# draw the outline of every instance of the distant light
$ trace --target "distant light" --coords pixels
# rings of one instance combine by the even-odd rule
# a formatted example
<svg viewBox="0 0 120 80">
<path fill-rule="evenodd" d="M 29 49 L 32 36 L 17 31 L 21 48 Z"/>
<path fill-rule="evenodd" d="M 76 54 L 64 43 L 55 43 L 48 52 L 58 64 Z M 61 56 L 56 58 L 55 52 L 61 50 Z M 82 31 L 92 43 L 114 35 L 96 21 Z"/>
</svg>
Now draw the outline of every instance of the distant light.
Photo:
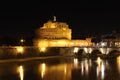
<svg viewBox="0 0 120 80">
<path fill-rule="evenodd" d="M 102 61 L 100 57 L 98 57 L 97 60 L 98 65 L 100 65 Z"/>
<path fill-rule="evenodd" d="M 40 64 L 39 68 L 40 74 L 41 72 L 41 77 L 44 78 L 46 70 L 46 65 L 47 64 L 44 63 Z"/>
<path fill-rule="evenodd" d="M 86 54 L 87 52 L 88 54 L 88 48 L 84 47 L 86 48 L 83 48 Z"/>
<path fill-rule="evenodd" d="M 63 30 L 66 30 L 66 28 L 63 28 Z"/>
<path fill-rule="evenodd" d="M 23 45 L 25 41 L 24 39 L 20 39 L 20 45 Z"/>
<path fill-rule="evenodd" d="M 84 74 L 88 75 L 89 71 L 89 64 L 87 59 L 86 59 L 82 61 L 81 64 L 81 74 L 84 75 Z"/>
<path fill-rule="evenodd" d="M 74 65 L 76 69 L 78 66 L 78 59 L 76 58 L 74 58 Z"/>
<path fill-rule="evenodd" d="M 24 78 L 24 70 L 23 66 L 19 66 L 17 70 L 19 73 L 20 80 L 23 80 Z"/>
<path fill-rule="evenodd" d="M 20 39 L 20 41 L 22 44 L 25 40 L 24 39 Z"/>
<path fill-rule="evenodd" d="M 101 69 L 101 79 L 104 80 L 105 74 L 104 70 L 105 72 L 105 66 L 102 62 Z"/>
<path fill-rule="evenodd" d="M 79 48 L 77 47 L 75 47 L 73 52 L 76 53 L 78 52 Z"/>
<path fill-rule="evenodd" d="M 107 45 L 106 44 L 105 42 L 101 42 L 101 46 L 103 47 Z"/>
<path fill-rule="evenodd" d="M 16 48 L 18 53 L 23 53 L 24 49 L 25 48 L 21 46 Z"/>
<path fill-rule="evenodd" d="M 45 52 L 46 50 L 46 48 L 44 47 L 40 48 L 39 47 L 40 52 Z"/>
<path fill-rule="evenodd" d="M 120 75 L 120 56 L 118 56 L 117 59 L 117 67 Z"/>
<path fill-rule="evenodd" d="M 56 16 L 54 16 L 54 21 L 56 21 Z"/>
<path fill-rule="evenodd" d="M 105 66 L 101 58 L 99 57 L 98 56 L 97 61 L 98 66 L 96 67 L 97 77 L 100 77 L 102 79 L 100 80 L 104 80 L 105 74 Z"/>
</svg>

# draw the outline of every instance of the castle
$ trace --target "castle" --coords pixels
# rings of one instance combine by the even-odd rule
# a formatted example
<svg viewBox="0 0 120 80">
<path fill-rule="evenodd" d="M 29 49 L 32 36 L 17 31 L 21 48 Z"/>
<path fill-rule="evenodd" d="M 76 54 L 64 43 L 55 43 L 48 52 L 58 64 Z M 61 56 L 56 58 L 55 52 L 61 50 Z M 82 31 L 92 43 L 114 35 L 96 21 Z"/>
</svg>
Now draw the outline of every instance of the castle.
<svg viewBox="0 0 120 80">
<path fill-rule="evenodd" d="M 54 20 L 51 20 L 45 23 L 44 24 L 42 28 L 41 26 L 38 30 L 37 28 L 36 34 L 37 32 L 37 39 L 34 40 L 34 45 L 40 47 L 66 47 L 81 46 L 91 46 L 94 44 L 91 42 L 91 38 L 86 38 L 86 40 L 76 39 L 78 40 L 72 40 L 72 35 L 71 37 L 72 33 L 72 29 L 70 29 L 67 23 L 62 22 L 58 22 L 56 21 L 56 17 L 54 17 Z"/>
</svg>

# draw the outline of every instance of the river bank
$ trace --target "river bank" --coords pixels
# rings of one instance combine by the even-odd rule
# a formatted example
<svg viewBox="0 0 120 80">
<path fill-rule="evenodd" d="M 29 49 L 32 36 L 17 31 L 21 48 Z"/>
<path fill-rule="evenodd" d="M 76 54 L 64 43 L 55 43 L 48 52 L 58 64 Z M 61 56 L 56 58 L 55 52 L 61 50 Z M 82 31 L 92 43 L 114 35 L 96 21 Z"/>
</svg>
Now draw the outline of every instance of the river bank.
<svg viewBox="0 0 120 80">
<path fill-rule="evenodd" d="M 0 60 L 15 59 L 27 59 L 31 58 L 29 59 L 33 58 L 38 59 L 42 58 L 53 57 L 53 56 L 56 57 L 73 57 L 88 58 L 95 58 L 99 57 L 105 59 L 110 59 L 115 58 L 120 55 L 120 53 L 118 52 L 116 52 L 114 51 L 108 54 L 101 54 L 97 52 L 91 53 L 93 54 L 87 53 L 80 52 L 78 53 L 71 52 L 73 51 L 68 48 L 50 47 L 52 48 L 44 48 L 28 47 L 17 46 L 15 47 L 0 47 Z"/>
</svg>

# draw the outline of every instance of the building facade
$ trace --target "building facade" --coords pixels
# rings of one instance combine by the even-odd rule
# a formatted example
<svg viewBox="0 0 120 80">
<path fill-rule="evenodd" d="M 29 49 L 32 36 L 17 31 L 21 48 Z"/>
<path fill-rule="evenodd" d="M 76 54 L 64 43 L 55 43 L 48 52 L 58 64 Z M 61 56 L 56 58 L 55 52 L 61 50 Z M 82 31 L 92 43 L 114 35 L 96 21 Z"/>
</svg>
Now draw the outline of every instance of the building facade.
<svg viewBox="0 0 120 80">
<path fill-rule="evenodd" d="M 72 31 L 69 27 L 67 23 L 62 22 L 58 22 L 55 20 L 53 21 L 49 21 L 42 26 L 44 27 L 39 27 L 41 28 L 37 29 L 36 34 L 37 32 L 37 37 L 34 41 L 34 45 L 40 47 L 66 47 L 81 46 L 91 46 L 94 44 L 91 42 L 91 38 L 86 38 L 86 40 L 76 39 L 78 40 L 72 40 Z"/>
<path fill-rule="evenodd" d="M 39 28 L 37 32 L 38 38 L 43 39 L 67 39 L 71 40 L 71 33 L 72 35 L 71 31 L 72 33 L 71 29 L 69 29 L 68 25 L 66 23 L 53 21 L 49 21 L 42 26 L 44 27 Z"/>
<path fill-rule="evenodd" d="M 102 47 L 120 47 L 120 38 L 115 38 L 117 39 L 102 39 L 102 41 L 96 44 L 98 45 L 95 46 Z"/>
</svg>

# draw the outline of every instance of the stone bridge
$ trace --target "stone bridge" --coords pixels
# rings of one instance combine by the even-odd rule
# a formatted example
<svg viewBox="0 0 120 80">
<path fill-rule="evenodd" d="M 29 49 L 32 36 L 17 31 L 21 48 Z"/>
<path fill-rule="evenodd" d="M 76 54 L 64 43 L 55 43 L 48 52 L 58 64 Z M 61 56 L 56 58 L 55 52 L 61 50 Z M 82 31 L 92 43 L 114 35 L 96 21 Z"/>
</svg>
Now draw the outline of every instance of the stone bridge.
<svg viewBox="0 0 120 80">
<path fill-rule="evenodd" d="M 103 54 L 109 54 L 110 52 L 115 50 L 120 52 L 120 47 L 68 47 L 64 48 L 61 48 L 61 51 L 59 51 L 63 54 L 69 53 L 72 54 L 76 53 L 81 50 L 83 50 L 84 53 L 89 53 L 90 55 L 93 51 L 97 50 L 101 52 Z"/>
<path fill-rule="evenodd" d="M 97 50 L 101 52 L 103 54 L 109 54 L 110 52 L 115 50 L 120 52 L 120 47 L 57 47 L 57 49 L 59 49 L 60 54 L 62 54 L 66 55 L 64 54 L 69 55 L 67 54 L 71 55 L 69 54 L 74 55 L 74 53 L 79 53 L 77 52 L 81 50 L 85 53 L 91 54 L 93 51 Z M 3 53 L 7 51 L 10 52 L 16 51 L 16 49 L 19 51 L 21 51 L 21 47 L 19 50 L 19 46 L 1 46 L 0 49 L 0 53 Z M 34 50 L 31 52 L 36 52 L 36 49 L 39 47 L 31 46 L 23 46 L 27 51 L 28 53 L 30 50 Z M 52 52 L 54 52 L 53 50 Z"/>
</svg>

